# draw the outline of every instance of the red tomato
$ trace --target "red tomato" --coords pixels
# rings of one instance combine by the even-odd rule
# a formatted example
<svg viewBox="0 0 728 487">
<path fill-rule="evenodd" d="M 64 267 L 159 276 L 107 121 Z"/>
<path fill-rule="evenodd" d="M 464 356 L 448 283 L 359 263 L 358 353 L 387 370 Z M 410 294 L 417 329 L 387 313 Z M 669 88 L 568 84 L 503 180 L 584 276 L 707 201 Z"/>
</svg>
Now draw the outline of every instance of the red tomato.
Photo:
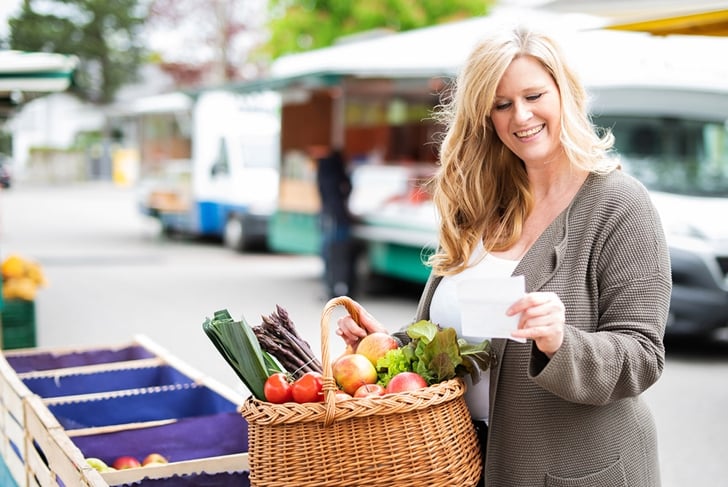
<svg viewBox="0 0 728 487">
<path fill-rule="evenodd" d="M 292 388 L 293 400 L 298 403 L 317 402 L 323 401 L 323 378 L 322 374 L 315 372 L 307 372 L 293 383 Z"/>
<path fill-rule="evenodd" d="M 264 393 L 265 397 L 268 402 L 280 404 L 281 403 L 293 401 L 292 386 L 286 374 L 282 372 L 277 372 L 268 377 L 264 384 Z"/>
</svg>

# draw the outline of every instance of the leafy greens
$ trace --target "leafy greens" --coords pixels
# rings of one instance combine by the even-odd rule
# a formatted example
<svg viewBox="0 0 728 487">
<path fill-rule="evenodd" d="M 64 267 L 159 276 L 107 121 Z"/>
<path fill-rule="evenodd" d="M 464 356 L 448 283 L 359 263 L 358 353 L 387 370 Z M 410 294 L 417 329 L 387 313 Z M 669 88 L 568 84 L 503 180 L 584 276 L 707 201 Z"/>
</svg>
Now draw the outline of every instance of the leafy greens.
<svg viewBox="0 0 728 487">
<path fill-rule="evenodd" d="M 494 362 L 488 339 L 479 344 L 471 344 L 457 337 L 456 331 L 452 328 L 442 328 L 426 319 L 407 326 L 406 333 L 410 340 L 407 344 L 395 350 L 391 350 L 377 362 L 378 382 L 385 387 L 394 375 L 406 371 L 412 371 L 421 375 L 430 385 L 454 378 L 458 375 L 470 374 L 474 383 L 479 381 L 481 372 L 487 370 Z"/>
</svg>

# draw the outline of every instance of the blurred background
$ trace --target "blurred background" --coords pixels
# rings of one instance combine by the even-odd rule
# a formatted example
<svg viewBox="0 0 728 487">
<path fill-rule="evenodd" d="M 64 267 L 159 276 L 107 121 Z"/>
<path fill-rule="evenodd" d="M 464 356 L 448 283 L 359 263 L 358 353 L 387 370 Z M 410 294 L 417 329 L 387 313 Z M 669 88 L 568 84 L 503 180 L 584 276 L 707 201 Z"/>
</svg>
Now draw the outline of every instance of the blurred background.
<svg viewBox="0 0 728 487">
<path fill-rule="evenodd" d="M 436 243 L 435 211 L 421 183 L 436 170 L 438 124 L 430 115 L 447 92 L 468 51 L 486 31 L 505 23 L 529 22 L 551 30 L 559 38 L 590 91 L 594 122 L 614 131 L 623 166 L 650 189 L 666 229 L 672 257 L 674 288 L 667 334 L 668 359 L 662 380 L 646 393 L 659 425 L 664 486 L 725 486 L 727 457 L 728 287 L 728 67 L 722 60 L 728 50 L 728 2 L 525 0 L 396 1 L 234 0 L 2 0 L 0 7 L 0 258 L 3 263 L 2 348 L 61 347 L 124 343 L 143 333 L 204 373 L 245 394 L 242 384 L 202 332 L 202 321 L 221 308 L 254 324 L 283 305 L 316 351 L 321 343 L 320 313 L 329 295 L 328 279 L 342 279 L 352 294 L 393 331 L 411 321 L 428 270 L 422 260 Z M 322 254 L 320 164 L 335 148 L 343 151 L 351 192 L 344 202 L 351 216 L 345 246 Z M 330 267 L 352 269 L 343 276 L 331 276 Z"/>
</svg>

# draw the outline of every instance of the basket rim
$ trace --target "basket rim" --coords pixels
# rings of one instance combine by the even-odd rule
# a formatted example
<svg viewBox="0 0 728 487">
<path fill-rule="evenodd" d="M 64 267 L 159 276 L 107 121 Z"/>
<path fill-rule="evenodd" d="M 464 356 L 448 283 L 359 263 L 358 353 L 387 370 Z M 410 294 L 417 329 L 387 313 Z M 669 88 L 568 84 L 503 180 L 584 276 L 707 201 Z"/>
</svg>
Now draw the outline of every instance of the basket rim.
<svg viewBox="0 0 728 487">
<path fill-rule="evenodd" d="M 239 413 L 252 425 L 292 424 L 302 422 L 322 422 L 327 424 L 357 417 L 378 416 L 403 413 L 420 410 L 449 402 L 463 396 L 466 386 L 461 377 L 456 377 L 418 390 L 395 393 L 389 393 L 382 396 L 364 397 L 335 401 L 333 411 L 329 411 L 328 402 L 308 403 L 299 403 L 291 402 L 276 404 L 260 400 L 250 395 L 238 409 Z"/>
</svg>

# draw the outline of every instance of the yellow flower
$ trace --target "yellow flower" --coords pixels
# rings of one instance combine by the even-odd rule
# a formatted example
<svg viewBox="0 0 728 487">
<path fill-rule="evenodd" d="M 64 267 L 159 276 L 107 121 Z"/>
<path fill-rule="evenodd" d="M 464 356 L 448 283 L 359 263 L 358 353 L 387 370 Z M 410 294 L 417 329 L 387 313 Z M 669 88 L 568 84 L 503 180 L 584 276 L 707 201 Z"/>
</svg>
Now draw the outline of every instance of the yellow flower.
<svg viewBox="0 0 728 487">
<path fill-rule="evenodd" d="M 38 287 L 43 287 L 47 285 L 47 281 L 42 271 L 41 266 L 37 263 L 23 258 L 18 255 L 13 254 L 4 260 L 0 266 L 0 271 L 2 274 L 2 294 L 3 298 L 8 300 L 13 299 L 34 300 Z"/>
</svg>

